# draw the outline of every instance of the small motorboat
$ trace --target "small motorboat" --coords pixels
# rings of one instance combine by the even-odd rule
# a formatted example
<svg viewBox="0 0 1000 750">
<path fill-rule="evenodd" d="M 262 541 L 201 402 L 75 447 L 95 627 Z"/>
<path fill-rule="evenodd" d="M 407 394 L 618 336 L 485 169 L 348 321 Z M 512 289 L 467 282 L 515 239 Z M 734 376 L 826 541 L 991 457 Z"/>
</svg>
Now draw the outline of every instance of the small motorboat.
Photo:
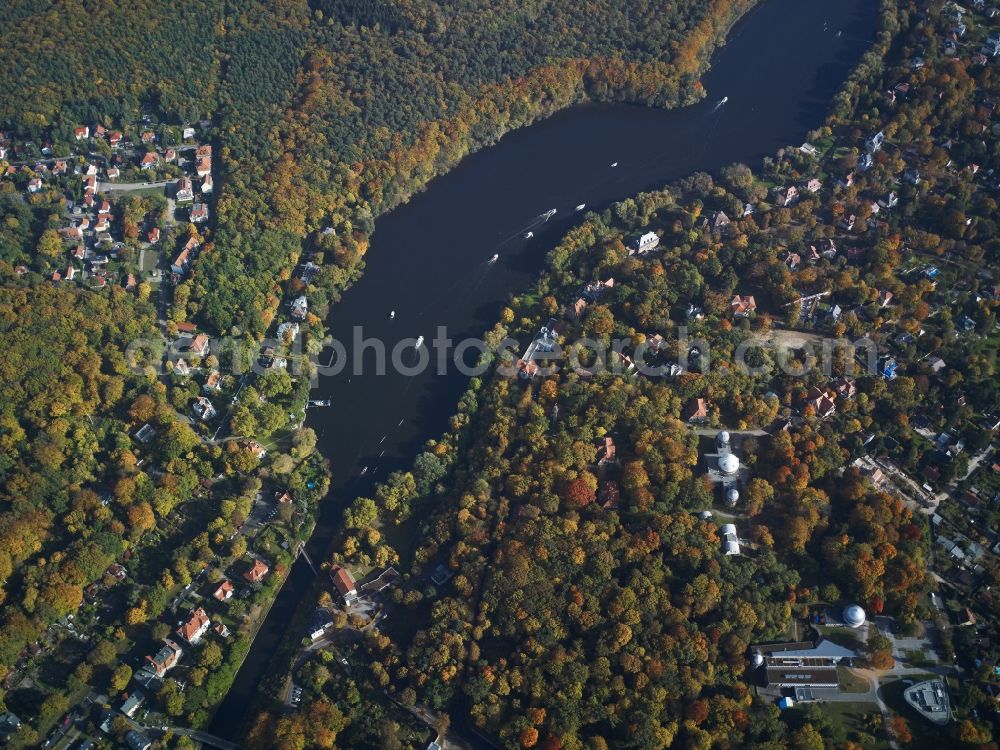
<svg viewBox="0 0 1000 750">
<path fill-rule="evenodd" d="M 610 164 L 611 168 L 615 168 L 618 166 L 618 162 L 617 161 Z"/>
<path fill-rule="evenodd" d="M 499 258 L 499 254 L 495 253 L 489 260 L 488 262 L 492 264 L 493 263 L 497 262 Z"/>
<path fill-rule="evenodd" d="M 719 105 L 725 105 L 728 101 L 728 96 L 725 96 L 720 100 Z"/>
<path fill-rule="evenodd" d="M 586 205 L 587 204 L 581 203 L 576 206 L 575 211 L 579 212 L 585 209 Z"/>
<path fill-rule="evenodd" d="M 424 336 L 422 335 L 417 338 L 417 339 L 414 345 L 414 349 L 418 349 L 423 345 L 424 341 Z"/>
<path fill-rule="evenodd" d="M 369 467 L 367 466 L 365 466 L 360 473 L 360 476 L 364 476 L 367 472 Z"/>
<path fill-rule="evenodd" d="M 557 209 L 553 208 L 543 214 L 544 218 L 546 221 L 556 214 L 557 213 Z"/>
<path fill-rule="evenodd" d="M 530 239 L 534 237 L 534 234 L 531 230 L 524 235 L 524 239 Z"/>
<path fill-rule="evenodd" d="M 389 315 L 390 319 L 391 320 L 395 318 L 395 310 L 392 310 Z"/>
</svg>

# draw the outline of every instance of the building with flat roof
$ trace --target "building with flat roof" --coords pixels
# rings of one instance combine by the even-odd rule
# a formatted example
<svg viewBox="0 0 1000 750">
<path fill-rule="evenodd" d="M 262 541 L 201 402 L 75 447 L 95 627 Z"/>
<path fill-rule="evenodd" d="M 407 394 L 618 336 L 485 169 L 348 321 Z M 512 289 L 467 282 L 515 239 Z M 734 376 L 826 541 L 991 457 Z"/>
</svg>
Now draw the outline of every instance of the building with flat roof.
<svg viewBox="0 0 1000 750">
<path fill-rule="evenodd" d="M 911 707 L 927 720 L 938 725 L 946 725 L 951 719 L 950 699 L 947 685 L 944 680 L 936 679 L 918 683 L 907 688 L 904 693 L 905 700 Z"/>
<path fill-rule="evenodd" d="M 753 664 L 758 669 L 763 669 L 767 687 L 788 688 L 834 688 L 838 686 L 837 666 L 843 661 L 855 658 L 856 652 L 827 640 L 821 640 L 815 643 L 810 641 L 759 645 L 752 647 L 754 654 Z"/>
</svg>

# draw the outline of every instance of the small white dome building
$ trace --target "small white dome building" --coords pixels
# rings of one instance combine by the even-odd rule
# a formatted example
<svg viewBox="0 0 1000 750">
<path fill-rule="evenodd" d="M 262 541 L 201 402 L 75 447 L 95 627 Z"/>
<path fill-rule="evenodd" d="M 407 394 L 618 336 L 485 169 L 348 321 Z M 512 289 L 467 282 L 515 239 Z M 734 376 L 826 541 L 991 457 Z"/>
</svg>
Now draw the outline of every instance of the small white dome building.
<svg viewBox="0 0 1000 750">
<path fill-rule="evenodd" d="M 764 661 L 764 656 L 758 651 L 754 653 L 752 662 L 754 668 L 758 668 L 763 665 Z"/>
<path fill-rule="evenodd" d="M 732 487 L 727 490 L 726 495 L 726 502 L 729 507 L 732 508 L 736 507 L 740 497 L 739 492 L 735 487 Z"/>
<path fill-rule="evenodd" d="M 710 520 L 713 516 L 712 512 L 708 510 L 705 510 L 699 513 L 699 517 L 703 520 Z"/>
<path fill-rule="evenodd" d="M 733 454 L 729 453 L 720 457 L 719 462 L 719 468 L 722 474 L 727 475 L 734 475 L 739 471 L 740 465 L 739 458 Z"/>
<path fill-rule="evenodd" d="M 716 442 L 717 440 L 717 446 L 720 448 L 727 446 L 730 442 L 730 434 L 726 431 L 720 431 L 717 435 Z"/>
<path fill-rule="evenodd" d="M 852 604 L 845 608 L 843 615 L 844 623 L 851 628 L 859 628 L 866 622 L 866 612 L 858 605 Z"/>
</svg>

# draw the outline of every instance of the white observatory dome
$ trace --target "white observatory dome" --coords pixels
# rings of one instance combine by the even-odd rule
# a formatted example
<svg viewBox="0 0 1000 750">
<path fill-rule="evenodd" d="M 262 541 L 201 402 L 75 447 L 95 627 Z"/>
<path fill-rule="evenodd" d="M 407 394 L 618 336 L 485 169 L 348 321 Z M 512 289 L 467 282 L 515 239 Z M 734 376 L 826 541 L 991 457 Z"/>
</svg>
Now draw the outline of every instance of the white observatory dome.
<svg viewBox="0 0 1000 750">
<path fill-rule="evenodd" d="M 730 453 L 722 456 L 719 460 L 719 468 L 722 473 L 728 475 L 737 473 L 740 467 L 740 462 L 738 457 Z"/>
<path fill-rule="evenodd" d="M 846 625 L 852 628 L 858 628 L 865 623 L 866 617 L 865 611 L 859 605 L 853 604 L 845 608 L 843 618 Z"/>
<path fill-rule="evenodd" d="M 719 446 L 724 446 L 729 444 L 730 440 L 730 434 L 726 431 L 720 431 L 717 436 L 717 442 Z"/>
<path fill-rule="evenodd" d="M 740 496 L 738 490 L 735 488 L 731 488 L 726 492 L 726 497 L 727 503 L 731 506 L 735 506 L 738 501 Z"/>
<path fill-rule="evenodd" d="M 753 660 L 753 665 L 755 668 L 761 666 L 764 662 L 764 657 L 759 651 L 754 653 Z"/>
</svg>

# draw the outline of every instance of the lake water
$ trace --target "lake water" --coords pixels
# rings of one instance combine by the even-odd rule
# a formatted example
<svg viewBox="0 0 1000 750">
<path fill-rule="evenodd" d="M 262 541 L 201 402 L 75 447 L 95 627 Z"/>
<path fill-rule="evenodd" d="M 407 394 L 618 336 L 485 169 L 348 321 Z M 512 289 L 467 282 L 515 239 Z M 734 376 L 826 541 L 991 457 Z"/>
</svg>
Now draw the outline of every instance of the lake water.
<svg viewBox="0 0 1000 750">
<path fill-rule="evenodd" d="M 489 330 L 510 295 L 526 290 L 543 266 L 545 255 L 581 216 L 573 210 L 580 203 L 593 210 L 700 170 L 711 172 L 736 161 L 755 166 L 782 147 L 801 144 L 808 131 L 822 125 L 830 100 L 875 36 L 878 0 L 767 0 L 735 27 L 703 80 L 709 97 L 696 106 L 670 111 L 618 105 L 577 107 L 504 137 L 499 144 L 471 156 L 408 203 L 378 220 L 363 279 L 335 307 L 328 322 L 332 335 L 350 346 L 354 326 L 364 326 L 364 337 L 383 338 L 390 347 L 401 338 L 425 336 L 429 344 L 441 324 L 455 341 Z M 393 470 L 408 467 L 425 441 L 443 433 L 468 380 L 454 369 L 440 377 L 432 369 L 420 377 L 343 374 L 322 379 L 313 398 L 332 398 L 332 408 L 311 410 L 308 423 L 318 432 L 320 449 L 333 465 L 333 486 L 308 549 L 316 562 L 324 558 L 343 507 Z M 259 683 L 301 598 L 309 593 L 314 577 L 304 561 L 298 561 L 282 589 L 210 731 L 225 738 L 237 736 Z M 521 237 L 541 213 L 555 207 L 558 212 L 527 241 Z M 496 252 L 501 256 L 495 264 L 485 262 Z"/>
</svg>

